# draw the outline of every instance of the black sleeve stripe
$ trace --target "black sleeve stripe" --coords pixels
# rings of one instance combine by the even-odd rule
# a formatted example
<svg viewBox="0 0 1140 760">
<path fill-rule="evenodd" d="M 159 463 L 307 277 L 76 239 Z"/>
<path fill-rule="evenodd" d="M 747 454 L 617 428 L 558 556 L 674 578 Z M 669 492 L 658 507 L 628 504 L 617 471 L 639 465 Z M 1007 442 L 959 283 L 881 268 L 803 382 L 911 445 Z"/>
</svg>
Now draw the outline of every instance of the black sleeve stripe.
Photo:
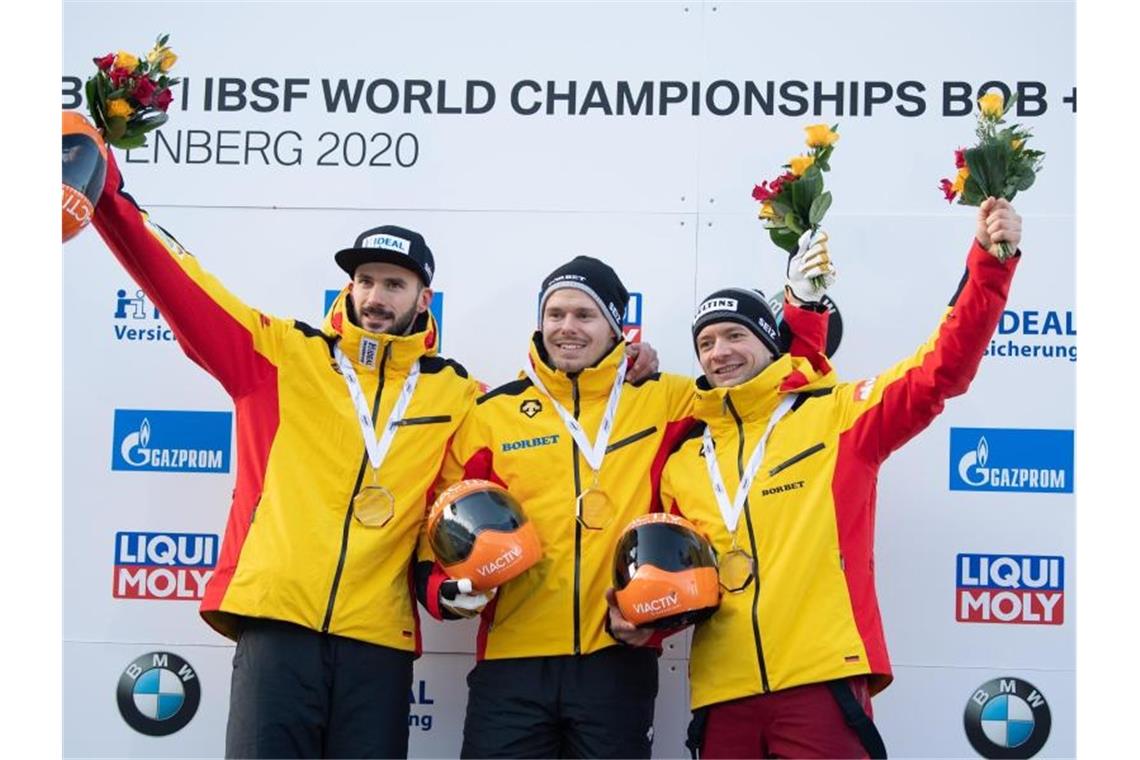
<svg viewBox="0 0 1140 760">
<path fill-rule="evenodd" d="M 435 374 L 440 372 L 449 367 L 460 377 L 465 379 L 469 377 L 465 368 L 459 363 L 453 360 L 438 356 L 425 356 L 420 359 L 420 363 L 421 371 L 427 374 Z"/>
<path fill-rule="evenodd" d="M 951 307 L 955 306 L 957 301 L 967 282 L 969 277 L 969 270 L 967 269 L 964 273 L 957 288 L 949 302 L 948 306 Z"/>
<path fill-rule="evenodd" d="M 488 392 L 476 400 L 476 404 L 481 404 L 499 395 L 507 395 L 516 396 L 522 393 L 529 388 L 532 384 L 529 378 L 522 378 L 517 380 L 504 384 Z"/>
<path fill-rule="evenodd" d="M 829 387 L 808 391 L 802 392 L 797 395 L 796 401 L 794 401 L 790 411 L 794 411 L 804 404 L 808 399 L 830 395 L 833 391 L 835 387 Z"/>
</svg>

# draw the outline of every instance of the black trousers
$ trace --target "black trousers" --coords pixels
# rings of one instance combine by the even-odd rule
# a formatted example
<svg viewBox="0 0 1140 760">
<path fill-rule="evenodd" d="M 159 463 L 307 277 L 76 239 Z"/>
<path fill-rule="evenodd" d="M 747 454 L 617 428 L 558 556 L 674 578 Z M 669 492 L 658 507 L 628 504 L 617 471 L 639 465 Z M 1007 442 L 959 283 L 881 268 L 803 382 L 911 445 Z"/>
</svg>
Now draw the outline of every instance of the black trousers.
<svg viewBox="0 0 1140 760">
<path fill-rule="evenodd" d="M 225 753 L 227 758 L 310 758 L 325 757 L 384 758 L 407 757 L 413 653 L 314 631 L 300 626 L 272 620 L 246 618 L 234 657 Z"/>
<path fill-rule="evenodd" d="M 650 758 L 652 743 L 654 704 L 658 688 L 657 653 L 654 649 L 614 646 L 589 655 L 489 660 L 480 661 L 467 677 L 469 691 L 461 758 L 521 758 Z"/>
</svg>

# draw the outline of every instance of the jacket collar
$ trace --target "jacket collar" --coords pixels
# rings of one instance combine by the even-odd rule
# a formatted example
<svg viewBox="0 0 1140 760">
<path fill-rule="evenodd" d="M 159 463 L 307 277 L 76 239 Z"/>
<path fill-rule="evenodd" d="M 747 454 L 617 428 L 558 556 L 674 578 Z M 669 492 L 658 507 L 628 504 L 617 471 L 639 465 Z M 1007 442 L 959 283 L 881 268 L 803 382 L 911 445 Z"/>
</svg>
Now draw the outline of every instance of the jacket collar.
<svg viewBox="0 0 1140 760">
<path fill-rule="evenodd" d="M 529 360 L 537 376 L 555 398 L 565 405 L 569 404 L 573 396 L 573 387 L 576 381 L 579 400 L 607 399 L 611 391 L 619 363 L 625 360 L 625 340 L 620 341 L 594 365 L 581 371 L 573 379 L 563 371 L 554 368 L 549 362 L 540 331 L 536 331 L 533 336 L 529 350 Z M 567 410 L 574 411 L 568 405 Z"/>
<path fill-rule="evenodd" d="M 357 371 L 363 373 L 376 373 L 382 364 L 390 371 L 402 373 L 410 369 L 412 364 L 422 357 L 438 354 L 438 327 L 429 310 L 417 318 L 414 332 L 403 336 L 370 332 L 356 325 L 348 317 L 348 299 L 349 289 L 347 285 L 339 294 L 326 315 L 323 326 L 323 332 L 337 341 L 341 349 Z M 387 352 L 387 362 L 383 361 Z"/>
<path fill-rule="evenodd" d="M 753 378 L 736 386 L 712 388 L 704 375 L 696 381 L 696 398 L 694 406 L 694 416 L 707 423 L 712 424 L 726 418 L 731 421 L 730 404 L 744 423 L 767 420 L 785 395 L 826 388 L 835 385 L 833 369 L 824 364 L 828 372 L 822 373 L 807 359 L 784 354 Z"/>
</svg>

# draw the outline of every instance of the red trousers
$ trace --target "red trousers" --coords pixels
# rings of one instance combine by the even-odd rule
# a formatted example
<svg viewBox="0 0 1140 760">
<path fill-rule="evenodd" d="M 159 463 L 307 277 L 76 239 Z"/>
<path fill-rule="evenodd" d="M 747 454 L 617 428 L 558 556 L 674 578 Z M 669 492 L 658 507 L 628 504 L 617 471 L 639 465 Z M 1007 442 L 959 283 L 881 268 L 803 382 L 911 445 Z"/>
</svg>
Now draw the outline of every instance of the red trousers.
<svg viewBox="0 0 1140 760">
<path fill-rule="evenodd" d="M 854 730 L 847 725 L 835 697 L 826 683 L 806 685 L 711 705 L 700 754 L 701 760 L 723 758 L 867 758 L 868 754 Z M 856 699 L 871 718 L 871 701 L 866 679 L 859 677 L 848 680 Z"/>
</svg>

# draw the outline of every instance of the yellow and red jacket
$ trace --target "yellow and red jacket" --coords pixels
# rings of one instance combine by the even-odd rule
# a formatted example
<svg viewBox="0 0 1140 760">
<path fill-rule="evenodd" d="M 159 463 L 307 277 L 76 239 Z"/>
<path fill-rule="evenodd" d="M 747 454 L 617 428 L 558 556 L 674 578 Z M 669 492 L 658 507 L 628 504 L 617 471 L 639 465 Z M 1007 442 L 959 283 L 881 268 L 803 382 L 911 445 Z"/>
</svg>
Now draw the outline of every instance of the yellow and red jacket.
<svg viewBox="0 0 1140 760">
<path fill-rule="evenodd" d="M 598 483 L 614 503 L 614 516 L 603 530 L 585 529 L 576 521 L 576 500 L 592 483 L 592 471 L 549 400 L 526 377 L 506 384 L 478 398 L 474 411 L 455 433 L 442 475 L 442 486 L 470 478 L 483 478 L 502 484 L 519 501 L 542 542 L 543 558 L 526 572 L 500 587 L 494 600 L 483 610 L 476 655 L 481 659 L 587 654 L 618 644 L 603 628 L 607 615 L 605 593 L 612 585 L 612 561 L 617 540 L 631 520 L 649 511 L 653 492 L 649 475 L 671 422 L 675 424 L 685 419 L 692 408 L 692 379 L 661 373 L 637 384 L 624 384 Z M 579 420 L 591 442 L 596 435 L 626 344 L 620 341 L 599 363 L 572 377 L 548 365 L 537 333 L 529 350 L 535 373 L 558 402 Z M 431 614 L 443 618 L 438 602 L 438 586 L 447 577 L 437 564 L 421 599 Z"/>
<path fill-rule="evenodd" d="M 93 223 L 118 259 L 168 321 L 184 352 L 220 382 L 233 399 L 236 413 L 236 485 L 219 559 L 202 601 L 201 612 L 208 623 L 227 637 L 237 637 L 239 616 L 270 618 L 333 634 L 418 653 L 420 644 L 413 571 L 416 549 L 433 483 L 441 467 L 448 441 L 475 401 L 477 386 L 460 365 L 437 356 L 437 327 L 429 313 L 420 319 L 415 333 L 401 337 L 366 332 L 348 320 L 347 286 L 335 300 L 320 331 L 299 321 L 272 317 L 247 306 L 228 291 L 125 193 L 114 160 L 109 161 L 105 187 Z M 395 517 L 382 528 L 365 527 L 352 518 L 352 500 L 369 465 L 353 402 L 331 351 L 337 343 L 352 362 L 378 425 L 388 418 L 413 363 L 419 361 L 422 374 L 378 478 L 395 496 Z"/>
<path fill-rule="evenodd" d="M 491 659 L 592 653 L 618 643 L 606 630 L 607 608 L 604 592 L 612 586 L 613 555 L 618 539 L 633 519 L 660 507 L 656 500 L 658 480 L 668 454 L 695 422 L 691 415 L 694 391 L 692 378 L 659 373 L 638 384 L 624 385 L 599 483 L 615 505 L 615 515 L 606 528 L 599 530 L 581 528 L 575 517 L 576 498 L 592 485 L 590 468 L 547 398 L 524 377 L 486 393 L 454 437 L 437 491 L 462 479 L 481 478 L 495 481 L 510 490 L 536 528 L 545 554 L 539 563 L 500 588 L 494 600 L 483 612 L 477 642 L 477 657 Z M 543 384 L 582 424 L 591 442 L 595 438 L 626 343 L 620 342 L 594 366 L 573 377 L 548 365 L 538 332 L 530 346 L 530 361 Z M 784 314 L 792 335 L 791 353 L 814 354 L 826 344 L 827 314 L 785 304 Z M 420 580 L 421 601 L 433 616 L 443 619 L 438 590 L 446 575 L 438 564 Z M 431 553 L 425 542 L 421 555 Z"/>
<path fill-rule="evenodd" d="M 875 590 L 873 547 L 877 473 L 887 456 L 925 428 L 943 408 L 945 400 L 965 392 L 975 373 L 1004 307 L 1017 258 L 1001 263 L 975 243 L 967 259 L 967 273 L 934 334 L 917 352 L 869 381 L 837 384 L 827 362 L 784 356 L 750 381 L 734 387 L 711 389 L 703 377 L 697 383 L 695 416 L 705 424 L 696 427 L 667 462 L 660 482 L 662 505 L 690 520 L 711 539 L 720 557 L 731 550 L 733 542 L 718 507 L 701 450 L 705 425 L 712 431 L 718 465 L 730 496 L 735 495 L 743 468 L 780 400 L 788 394 L 798 394 L 790 412 L 774 427 L 736 531 L 738 545 L 756 559 L 755 581 L 740 593 L 723 593 L 718 612 L 695 628 L 690 658 L 691 708 L 807 684 L 867 674 L 874 694 L 893 680 Z"/>
</svg>

